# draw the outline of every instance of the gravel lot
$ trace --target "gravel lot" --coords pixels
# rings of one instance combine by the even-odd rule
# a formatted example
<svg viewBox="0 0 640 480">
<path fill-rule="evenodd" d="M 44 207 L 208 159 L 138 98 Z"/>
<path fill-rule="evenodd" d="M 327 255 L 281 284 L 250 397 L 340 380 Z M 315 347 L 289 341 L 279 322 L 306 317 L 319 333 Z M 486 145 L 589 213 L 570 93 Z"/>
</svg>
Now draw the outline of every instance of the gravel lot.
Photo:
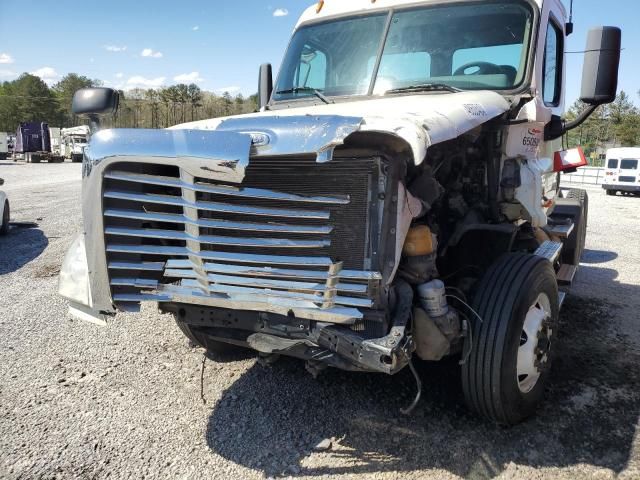
<svg viewBox="0 0 640 480">
<path fill-rule="evenodd" d="M 360 478 L 567 478 L 640 478 L 640 369 L 640 328 L 637 321 L 640 304 L 640 198 L 606 197 L 600 189 L 591 190 L 589 237 L 584 262 L 562 315 L 563 329 L 556 345 L 559 351 L 547 400 L 536 418 L 513 429 L 500 429 L 476 419 L 463 408 L 456 368 L 450 365 L 419 366 L 427 388 L 423 399 L 413 417 L 404 418 L 398 409 L 410 403 L 415 387 L 407 371 L 395 377 L 329 371 L 316 381 L 306 374 L 302 363 L 285 359 L 266 369 L 257 364 L 252 354 L 223 363 L 206 363 L 204 391 L 207 403 L 200 400 L 200 370 L 202 351 L 190 347 L 169 316 L 161 316 L 150 306 L 140 315 L 121 315 L 105 329 L 71 320 L 66 314 L 66 303 L 56 296 L 58 268 L 74 234 L 80 229 L 80 166 L 75 164 L 17 164 L 0 161 L 0 176 L 5 179 L 15 221 L 38 223 L 36 228 L 14 228 L 8 237 L 0 239 L 0 478 L 262 478 L 270 476 Z"/>
</svg>

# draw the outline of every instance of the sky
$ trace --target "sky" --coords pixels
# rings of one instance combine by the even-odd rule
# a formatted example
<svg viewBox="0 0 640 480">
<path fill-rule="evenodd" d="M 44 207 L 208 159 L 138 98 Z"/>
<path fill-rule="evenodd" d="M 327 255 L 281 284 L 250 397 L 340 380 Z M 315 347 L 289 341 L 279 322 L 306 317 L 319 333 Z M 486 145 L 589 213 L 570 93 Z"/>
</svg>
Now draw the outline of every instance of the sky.
<svg viewBox="0 0 640 480">
<path fill-rule="evenodd" d="M 52 85 L 69 71 L 104 81 L 105 85 L 124 89 L 138 87 L 147 88 L 178 83 L 194 83 L 209 91 L 251 94 L 257 90 L 258 66 L 269 61 L 277 70 L 297 19 L 312 0 L 237 0 L 112 0 L 103 2 L 68 0 L 31 0 L 25 12 L 25 0 L 0 0 L 0 81 L 13 79 L 23 72 L 35 73 Z M 637 92 L 640 88 L 640 29 L 637 24 L 639 0 L 574 0 L 574 21 L 577 31 L 567 39 L 567 51 L 584 50 L 588 28 L 599 25 L 615 25 L 623 28 L 623 45 L 620 88 L 626 90 L 636 103 L 640 104 Z M 579 96 L 583 55 L 571 53 L 568 57 L 567 96 L 569 105 Z M 325 0 L 358 2 L 369 0 Z"/>
</svg>

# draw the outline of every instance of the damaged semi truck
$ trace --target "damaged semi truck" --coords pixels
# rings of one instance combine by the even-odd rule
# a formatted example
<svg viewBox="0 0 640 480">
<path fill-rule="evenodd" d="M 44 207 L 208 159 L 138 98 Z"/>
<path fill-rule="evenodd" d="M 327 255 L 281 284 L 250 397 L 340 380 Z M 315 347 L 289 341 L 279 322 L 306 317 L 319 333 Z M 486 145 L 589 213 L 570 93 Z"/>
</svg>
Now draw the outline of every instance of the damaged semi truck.
<svg viewBox="0 0 640 480">
<path fill-rule="evenodd" d="M 409 366 L 421 386 L 412 362 L 458 357 L 464 394 L 470 409 L 500 424 L 516 424 L 533 413 L 541 400 L 549 374 L 563 294 L 558 287 L 572 280 L 585 243 L 589 199 L 583 190 L 560 194 L 558 172 L 583 165 L 584 156 L 562 150 L 562 136 L 587 118 L 597 106 L 615 99 L 621 41 L 619 28 L 594 28 L 588 35 L 581 97 L 591 108 L 570 123 L 562 119 L 565 91 L 565 39 L 573 27 L 560 0 L 356 0 L 347 2 L 327 0 L 306 9 L 296 27 L 275 83 L 268 64 L 260 68 L 258 113 L 180 125 L 167 130 L 98 129 L 99 119 L 117 109 L 117 93 L 108 89 L 81 89 L 74 98 L 74 113 L 90 117 L 95 131 L 84 153 L 84 232 L 74 241 L 61 270 L 60 293 L 70 301 L 73 315 L 102 323 L 120 311 L 137 312 L 142 302 L 157 302 L 161 311 L 173 314 L 180 329 L 191 340 L 217 355 L 235 348 L 253 348 L 267 361 L 284 354 L 303 360 L 314 375 L 328 367 L 393 375 Z"/>
</svg>

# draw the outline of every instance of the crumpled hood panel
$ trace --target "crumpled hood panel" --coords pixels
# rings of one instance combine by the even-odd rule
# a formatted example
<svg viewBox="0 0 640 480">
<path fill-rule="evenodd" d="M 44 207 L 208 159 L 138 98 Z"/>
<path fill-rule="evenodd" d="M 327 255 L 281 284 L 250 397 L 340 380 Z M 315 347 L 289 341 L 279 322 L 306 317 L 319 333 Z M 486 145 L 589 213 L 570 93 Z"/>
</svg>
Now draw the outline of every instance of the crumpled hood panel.
<svg viewBox="0 0 640 480">
<path fill-rule="evenodd" d="M 340 144 L 351 134 L 357 131 L 387 133 L 401 138 L 410 145 L 416 165 L 424 160 L 429 146 L 453 139 L 505 113 L 509 108 L 508 102 L 499 94 L 489 91 L 466 92 L 389 97 L 352 102 L 321 105 L 262 112 L 246 115 L 205 120 L 175 126 L 171 129 L 197 129 L 233 131 L 247 133 L 266 133 L 270 139 L 270 148 L 279 153 L 317 153 L 320 161 L 332 152 L 332 148 Z"/>
</svg>

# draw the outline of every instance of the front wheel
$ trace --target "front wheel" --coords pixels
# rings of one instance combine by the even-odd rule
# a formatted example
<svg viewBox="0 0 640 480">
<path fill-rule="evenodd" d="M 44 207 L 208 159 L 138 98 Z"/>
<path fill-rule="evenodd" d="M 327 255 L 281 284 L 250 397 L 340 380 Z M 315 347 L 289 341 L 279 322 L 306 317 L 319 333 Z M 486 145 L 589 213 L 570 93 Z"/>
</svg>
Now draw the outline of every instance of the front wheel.
<svg viewBox="0 0 640 480">
<path fill-rule="evenodd" d="M 614 190 L 606 190 L 606 194 L 609 196 L 614 196 L 616 195 L 616 191 Z"/>
<path fill-rule="evenodd" d="M 559 310 L 558 289 L 554 271 L 550 262 L 539 256 L 524 254 L 509 254 L 500 258 L 488 271 L 481 281 L 473 303 L 474 308 L 482 320 L 473 320 L 471 354 L 462 368 L 462 384 L 466 402 L 470 408 L 479 414 L 501 425 L 514 425 L 533 415 L 542 399 L 549 374 L 552 342 L 558 322 Z"/>
</svg>

